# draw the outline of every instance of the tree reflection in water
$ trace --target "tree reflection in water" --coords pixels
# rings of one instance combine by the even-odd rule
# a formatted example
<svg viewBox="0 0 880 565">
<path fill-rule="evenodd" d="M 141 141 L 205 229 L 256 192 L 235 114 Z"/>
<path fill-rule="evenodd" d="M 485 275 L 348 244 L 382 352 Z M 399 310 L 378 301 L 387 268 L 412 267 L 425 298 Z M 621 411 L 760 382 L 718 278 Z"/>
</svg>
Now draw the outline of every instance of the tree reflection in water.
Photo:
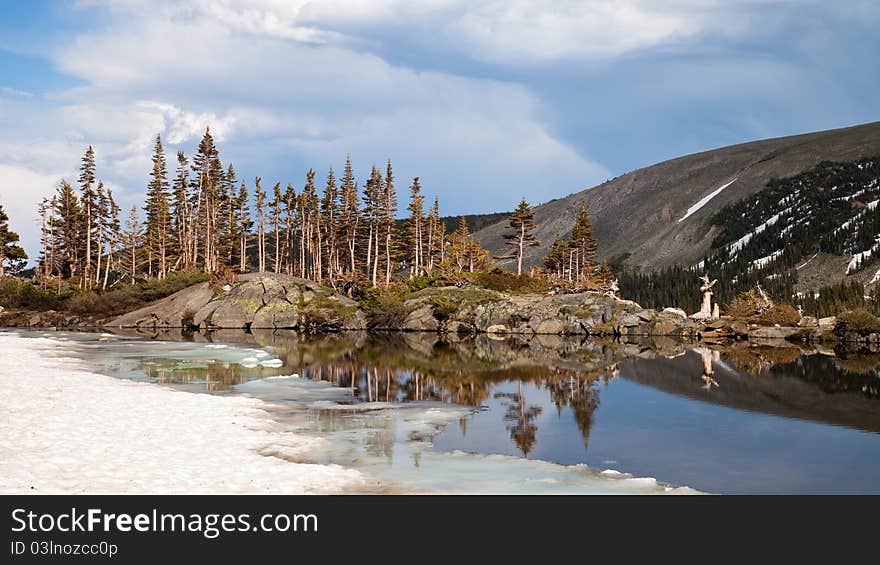
<svg viewBox="0 0 880 565">
<path fill-rule="evenodd" d="M 538 427 L 533 421 L 542 413 L 542 408 L 534 405 L 527 406 L 523 391 L 523 384 L 521 379 L 518 383 L 518 393 L 495 393 L 495 398 L 508 399 L 505 403 L 507 407 L 504 420 L 511 423 L 507 428 L 511 438 L 517 445 L 524 456 L 528 456 L 535 442 Z"/>
<path fill-rule="evenodd" d="M 145 360 L 142 369 L 151 381 L 202 383 L 206 390 L 222 390 L 248 380 L 279 374 L 299 374 L 306 378 L 354 389 L 353 402 L 399 403 L 429 401 L 458 404 L 484 411 L 493 398 L 503 403 L 503 418 L 509 438 L 526 457 L 535 449 L 543 409 L 529 390 L 545 390 L 560 415 L 569 408 L 586 447 L 600 402 L 601 385 L 618 376 L 667 392 L 727 406 L 838 423 L 872 430 L 880 427 L 874 405 L 862 406 L 851 399 L 837 408 L 828 398 L 838 392 L 874 400 L 880 391 L 877 366 L 880 356 L 799 348 L 795 346 L 767 347 L 739 343 L 726 347 L 689 344 L 667 339 L 641 343 L 623 343 L 610 340 L 576 340 L 547 336 L 495 340 L 483 335 L 463 337 L 412 333 L 375 334 L 347 333 L 317 338 L 281 331 L 230 332 L 221 331 L 205 335 L 197 333 L 182 337 L 169 332 L 154 336 L 159 338 L 221 343 L 235 343 L 270 348 L 283 363 L 279 369 L 249 368 L 233 363 L 211 363 L 194 369 L 158 359 Z M 369 441 L 371 453 L 390 456 L 394 430 L 377 428 Z M 467 433 L 467 417 L 459 421 L 463 434 Z"/>
</svg>

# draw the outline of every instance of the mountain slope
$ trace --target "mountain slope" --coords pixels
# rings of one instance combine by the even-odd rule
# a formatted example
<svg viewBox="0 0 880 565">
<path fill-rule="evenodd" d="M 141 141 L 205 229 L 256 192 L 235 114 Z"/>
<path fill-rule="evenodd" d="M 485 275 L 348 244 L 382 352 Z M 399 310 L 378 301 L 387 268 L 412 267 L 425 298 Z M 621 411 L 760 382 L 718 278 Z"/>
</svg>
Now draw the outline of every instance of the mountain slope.
<svg viewBox="0 0 880 565">
<path fill-rule="evenodd" d="M 746 199 L 725 207 L 710 219 L 711 224 L 720 230 L 711 243 L 712 253 L 699 264 L 701 268 L 727 278 L 743 278 L 755 273 L 772 279 L 795 270 L 801 291 L 819 288 L 847 276 L 855 276 L 877 262 L 880 240 L 880 155 L 850 162 L 825 162 L 795 177 L 771 181 L 765 189 Z M 869 284 L 880 280 L 880 270 L 874 268 L 856 279 Z"/>
<path fill-rule="evenodd" d="M 586 202 L 590 209 L 602 256 L 609 258 L 625 256 L 625 264 L 655 269 L 675 264 L 694 265 L 706 256 L 721 228 L 710 225 L 708 219 L 727 205 L 735 203 L 766 188 L 769 180 L 791 177 L 813 168 L 823 161 L 848 162 L 880 154 L 880 121 L 852 127 L 740 144 L 670 160 L 631 172 L 592 188 L 536 207 L 537 236 L 541 241 L 541 246 L 528 249 L 526 264 L 539 265 L 556 233 L 567 235 L 582 203 Z M 475 236 L 494 254 L 504 246 L 502 221 L 476 232 Z"/>
</svg>

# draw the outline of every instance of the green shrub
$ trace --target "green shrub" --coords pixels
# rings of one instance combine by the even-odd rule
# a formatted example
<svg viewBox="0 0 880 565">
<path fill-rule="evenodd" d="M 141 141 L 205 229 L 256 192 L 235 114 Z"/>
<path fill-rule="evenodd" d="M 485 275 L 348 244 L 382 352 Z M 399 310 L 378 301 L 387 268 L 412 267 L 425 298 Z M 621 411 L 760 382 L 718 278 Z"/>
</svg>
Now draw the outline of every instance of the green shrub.
<svg viewBox="0 0 880 565">
<path fill-rule="evenodd" d="M 461 306 L 461 301 L 450 295 L 438 294 L 433 296 L 429 300 L 433 313 L 440 322 L 448 320 Z"/>
<path fill-rule="evenodd" d="M 757 318 L 757 323 L 764 325 L 796 326 L 801 318 L 799 312 L 792 306 L 785 304 L 780 304 L 762 312 Z"/>
<path fill-rule="evenodd" d="M 194 284 L 211 280 L 211 274 L 200 272 L 174 272 L 169 274 L 163 279 L 148 279 L 139 281 L 135 284 L 115 287 L 104 292 L 94 291 L 81 292 L 73 296 L 66 301 L 65 310 L 78 315 L 94 315 L 102 317 L 110 317 L 120 315 L 139 308 L 175 293 Z"/>
<path fill-rule="evenodd" d="M 429 288 L 442 285 L 441 281 L 435 277 L 421 276 L 423 277 L 417 277 L 413 279 L 405 279 L 404 284 L 410 292 L 417 292 L 426 288 Z"/>
<path fill-rule="evenodd" d="M 401 302 L 394 300 L 382 300 L 377 307 L 367 311 L 368 327 L 376 329 L 386 329 L 384 328 L 396 329 L 401 327 L 409 313 L 409 309 Z"/>
<path fill-rule="evenodd" d="M 763 302 L 755 291 L 751 290 L 739 293 L 730 303 L 726 310 L 726 315 L 739 319 L 750 319 L 757 313 Z"/>
<path fill-rule="evenodd" d="M 502 269 L 498 268 L 489 271 L 479 272 L 470 274 L 469 278 L 475 285 L 492 290 L 507 292 L 535 293 L 548 291 L 551 287 L 550 283 L 545 279 L 532 277 L 527 274 L 517 275 Z"/>
<path fill-rule="evenodd" d="M 401 326 L 410 310 L 403 304 L 410 293 L 406 284 L 398 282 L 383 288 L 371 287 L 364 290 L 359 301 L 359 305 L 366 313 L 369 328 L 396 328 Z"/>
<path fill-rule="evenodd" d="M 30 309 L 42 311 L 60 309 L 62 302 L 58 295 L 54 291 L 40 289 L 29 282 L 7 276 L 0 279 L 0 306 L 8 308 L 15 308 Z"/>
<path fill-rule="evenodd" d="M 872 333 L 880 333 L 880 319 L 872 314 L 864 308 L 861 308 L 845 312 L 838 316 L 838 321 L 834 332 L 840 335 L 850 333 L 856 333 L 862 335 L 866 335 Z"/>
</svg>

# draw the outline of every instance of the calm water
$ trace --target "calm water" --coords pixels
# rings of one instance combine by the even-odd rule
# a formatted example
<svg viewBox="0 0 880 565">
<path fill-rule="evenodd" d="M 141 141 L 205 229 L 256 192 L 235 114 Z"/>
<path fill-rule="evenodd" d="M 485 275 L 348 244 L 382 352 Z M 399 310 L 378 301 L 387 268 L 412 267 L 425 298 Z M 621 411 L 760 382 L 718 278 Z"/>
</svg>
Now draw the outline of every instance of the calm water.
<svg viewBox="0 0 880 565">
<path fill-rule="evenodd" d="M 193 391 L 253 395 L 274 403 L 274 417 L 294 431 L 326 438 L 326 447 L 311 460 L 359 467 L 375 479 L 377 491 L 435 490 L 493 492 L 589 492 L 603 488 L 595 480 L 616 475 L 601 470 L 617 470 L 636 477 L 655 477 L 660 483 L 719 493 L 880 493 L 880 356 L 838 354 L 789 348 L 694 349 L 670 340 L 640 344 L 536 338 L 527 343 L 479 337 L 450 342 L 419 334 L 376 336 L 351 334 L 311 340 L 286 332 L 246 333 L 221 331 L 210 335 L 123 335 L 31 332 L 67 341 L 65 354 L 80 357 L 100 372 L 119 377 L 163 383 Z M 296 374 L 303 378 L 266 378 Z"/>
</svg>

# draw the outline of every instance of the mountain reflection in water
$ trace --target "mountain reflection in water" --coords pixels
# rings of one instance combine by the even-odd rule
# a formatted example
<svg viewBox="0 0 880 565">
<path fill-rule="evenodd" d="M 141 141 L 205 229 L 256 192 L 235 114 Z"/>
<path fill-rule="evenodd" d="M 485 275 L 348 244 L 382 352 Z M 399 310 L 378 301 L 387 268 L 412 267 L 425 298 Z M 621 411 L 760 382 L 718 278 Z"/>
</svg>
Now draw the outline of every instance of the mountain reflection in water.
<svg viewBox="0 0 880 565">
<path fill-rule="evenodd" d="M 463 337 L 413 333 L 385 334 L 348 333 L 315 338 L 282 331 L 249 333 L 223 330 L 207 334 L 129 334 L 147 338 L 269 348 L 280 361 L 280 367 L 255 366 L 222 359 L 181 362 L 178 355 L 133 356 L 120 362 L 126 339 L 100 345 L 117 366 L 106 365 L 109 373 L 222 392 L 242 383 L 272 375 L 294 374 L 353 390 L 345 402 L 405 403 L 430 400 L 472 408 L 456 425 L 446 426 L 433 440 L 434 450 L 505 454 L 566 464 L 584 463 L 595 468 L 618 468 L 637 475 L 715 492 L 880 492 L 880 354 L 850 354 L 791 346 L 763 347 L 741 343 L 732 348 L 690 344 L 664 339 L 635 344 L 598 340 L 581 341 L 548 336 L 500 340 L 483 335 Z"/>
</svg>

